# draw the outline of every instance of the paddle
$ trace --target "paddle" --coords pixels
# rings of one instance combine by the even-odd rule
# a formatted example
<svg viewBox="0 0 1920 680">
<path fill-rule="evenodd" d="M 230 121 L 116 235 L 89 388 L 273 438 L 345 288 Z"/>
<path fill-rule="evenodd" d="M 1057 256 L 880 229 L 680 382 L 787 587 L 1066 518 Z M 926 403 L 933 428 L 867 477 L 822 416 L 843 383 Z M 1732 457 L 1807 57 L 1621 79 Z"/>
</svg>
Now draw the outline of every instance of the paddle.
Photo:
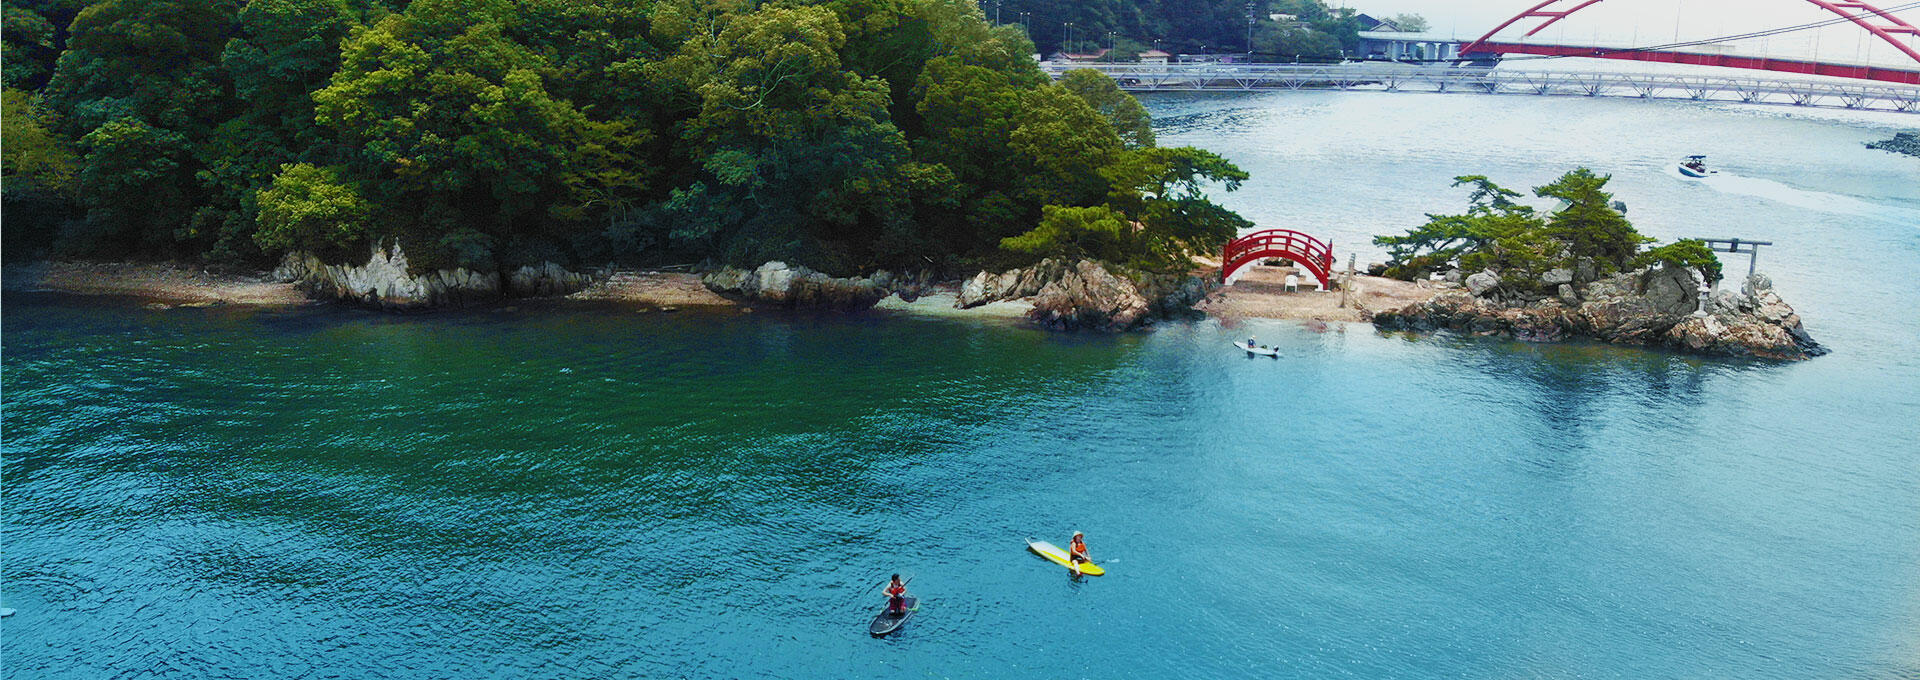
<svg viewBox="0 0 1920 680">
<path fill-rule="evenodd" d="M 918 611 L 920 607 L 920 598 L 915 597 L 914 600 L 914 606 L 909 609 L 905 609 L 901 610 L 901 616 L 903 617 L 907 614 Z M 910 576 L 902 582 L 903 590 L 901 596 L 903 598 L 907 596 L 906 588 L 916 576 Z"/>
<path fill-rule="evenodd" d="M 875 586 L 870 587 L 868 591 L 863 591 L 863 594 L 878 589 L 883 585 L 890 583 L 891 580 L 884 582 L 877 582 Z M 913 576 L 910 576 L 902 582 L 903 587 L 911 582 L 917 575 Z"/>
<path fill-rule="evenodd" d="M 901 597 L 905 597 L 907 592 L 906 588 L 918 575 L 913 575 L 902 581 L 903 591 L 902 589 Z M 916 607 L 913 609 L 903 611 L 917 611 L 918 608 L 916 599 Z M 891 602 L 891 595 L 888 599 L 890 606 Z"/>
</svg>

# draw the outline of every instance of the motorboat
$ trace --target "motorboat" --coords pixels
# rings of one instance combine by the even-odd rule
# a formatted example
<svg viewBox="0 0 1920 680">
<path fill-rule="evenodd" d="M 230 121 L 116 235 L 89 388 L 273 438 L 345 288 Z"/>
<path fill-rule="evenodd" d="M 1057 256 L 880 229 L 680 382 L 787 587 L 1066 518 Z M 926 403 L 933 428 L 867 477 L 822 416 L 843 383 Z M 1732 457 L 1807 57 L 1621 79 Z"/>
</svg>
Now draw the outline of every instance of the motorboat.
<svg viewBox="0 0 1920 680">
<path fill-rule="evenodd" d="M 1704 155 L 1691 155 L 1679 162 L 1677 168 L 1681 175 L 1692 178 L 1703 178 L 1718 171 L 1711 170 L 1706 167 Z"/>
<path fill-rule="evenodd" d="M 1233 341 L 1234 346 L 1247 352 L 1249 356 L 1265 356 L 1278 358 L 1278 348 L 1264 345 L 1257 345 L 1250 341 Z"/>
</svg>

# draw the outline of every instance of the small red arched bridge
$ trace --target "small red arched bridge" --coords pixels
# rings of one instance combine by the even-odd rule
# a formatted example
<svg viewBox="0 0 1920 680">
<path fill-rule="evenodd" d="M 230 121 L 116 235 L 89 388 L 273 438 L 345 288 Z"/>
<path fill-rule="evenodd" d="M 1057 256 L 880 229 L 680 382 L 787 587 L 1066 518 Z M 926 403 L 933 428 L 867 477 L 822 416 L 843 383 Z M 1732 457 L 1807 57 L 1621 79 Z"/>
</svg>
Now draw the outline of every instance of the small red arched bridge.
<svg viewBox="0 0 1920 680">
<path fill-rule="evenodd" d="M 1226 281 L 1242 267 L 1269 258 L 1283 258 L 1291 260 L 1313 274 L 1318 280 L 1322 289 L 1328 289 L 1333 263 L 1331 243 L 1294 230 L 1284 229 L 1269 229 L 1246 234 L 1229 242 L 1224 248 L 1221 273 L 1222 281 Z"/>
<path fill-rule="evenodd" d="M 1542 20 L 1521 36 L 1523 40 L 1603 0 L 1545 0 L 1535 4 L 1458 49 L 1460 58 L 1469 59 L 1502 54 L 1524 54 L 1567 57 L 1582 57 L 1690 64 L 1875 80 L 1920 85 L 1920 70 L 1912 70 L 1801 60 L 1716 54 L 1657 48 L 1605 48 L 1502 41 L 1495 41 L 1495 35 L 1515 24 L 1530 20 Z M 1920 29 L 1890 12 L 1861 0 L 1803 0 L 1843 18 L 1890 45 L 1920 66 L 1920 50 L 1905 41 L 1920 37 Z M 1729 12 L 1741 7 L 1744 3 L 1729 4 Z M 1904 9 L 1912 5 L 1899 5 L 1895 9 Z"/>
</svg>

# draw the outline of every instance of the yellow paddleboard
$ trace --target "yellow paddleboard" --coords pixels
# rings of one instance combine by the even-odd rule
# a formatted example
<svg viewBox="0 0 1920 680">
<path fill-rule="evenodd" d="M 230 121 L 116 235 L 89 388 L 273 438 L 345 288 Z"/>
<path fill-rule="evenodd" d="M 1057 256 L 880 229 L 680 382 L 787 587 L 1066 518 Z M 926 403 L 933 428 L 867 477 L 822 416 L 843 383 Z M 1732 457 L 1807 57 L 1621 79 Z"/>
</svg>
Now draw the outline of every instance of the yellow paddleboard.
<svg viewBox="0 0 1920 680">
<path fill-rule="evenodd" d="M 1045 541 L 1036 541 L 1028 538 L 1028 546 L 1030 550 L 1053 562 L 1071 569 L 1073 565 L 1067 552 L 1061 548 Z M 1096 576 L 1104 575 L 1105 571 L 1101 566 L 1088 562 L 1083 562 L 1078 565 L 1080 573 L 1087 575 Z"/>
</svg>

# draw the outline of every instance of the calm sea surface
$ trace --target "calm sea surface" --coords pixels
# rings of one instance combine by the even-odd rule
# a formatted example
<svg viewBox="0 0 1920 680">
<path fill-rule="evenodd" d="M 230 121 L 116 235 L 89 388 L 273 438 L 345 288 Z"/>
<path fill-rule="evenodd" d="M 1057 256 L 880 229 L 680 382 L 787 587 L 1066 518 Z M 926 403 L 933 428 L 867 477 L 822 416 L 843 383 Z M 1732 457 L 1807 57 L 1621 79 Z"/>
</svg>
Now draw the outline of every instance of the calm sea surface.
<svg viewBox="0 0 1920 680">
<path fill-rule="evenodd" d="M 1317 331 L 1291 322 L 1191 323 L 1124 337 L 1053 336 L 1005 323 L 896 316 L 648 315 L 569 307 L 390 316 L 334 308 L 145 310 L 135 305 L 26 295 L 4 299 L 4 536 L 0 669 L 9 678 L 1147 677 L 1914 678 L 1920 662 L 1920 161 L 1861 148 L 1920 118 L 1635 101 L 1432 95 L 1296 93 L 1150 98 L 1164 142 L 1218 149 L 1256 177 L 1226 201 L 1264 226 L 1302 227 L 1376 260 L 1365 239 L 1463 204 L 1449 178 L 1474 172 L 1525 189 L 1580 164 L 1614 175 L 1613 189 L 1646 233 L 1774 240 L 1760 262 L 1833 355 L 1792 365 L 1707 360 L 1618 348 L 1382 335 L 1363 325 Z M 1078 528 L 1111 573 L 1083 582 L 1023 551 L 1026 535 L 1062 542 Z M 908 574 L 924 606 L 895 638 L 867 637 L 881 579 Z M 1680 180 L 1668 167 L 1686 153 L 1706 153 L 1725 173 L 1705 183 Z M 1226 346 L 1248 332 L 1284 347 L 1282 359 L 1250 360 Z"/>
</svg>

